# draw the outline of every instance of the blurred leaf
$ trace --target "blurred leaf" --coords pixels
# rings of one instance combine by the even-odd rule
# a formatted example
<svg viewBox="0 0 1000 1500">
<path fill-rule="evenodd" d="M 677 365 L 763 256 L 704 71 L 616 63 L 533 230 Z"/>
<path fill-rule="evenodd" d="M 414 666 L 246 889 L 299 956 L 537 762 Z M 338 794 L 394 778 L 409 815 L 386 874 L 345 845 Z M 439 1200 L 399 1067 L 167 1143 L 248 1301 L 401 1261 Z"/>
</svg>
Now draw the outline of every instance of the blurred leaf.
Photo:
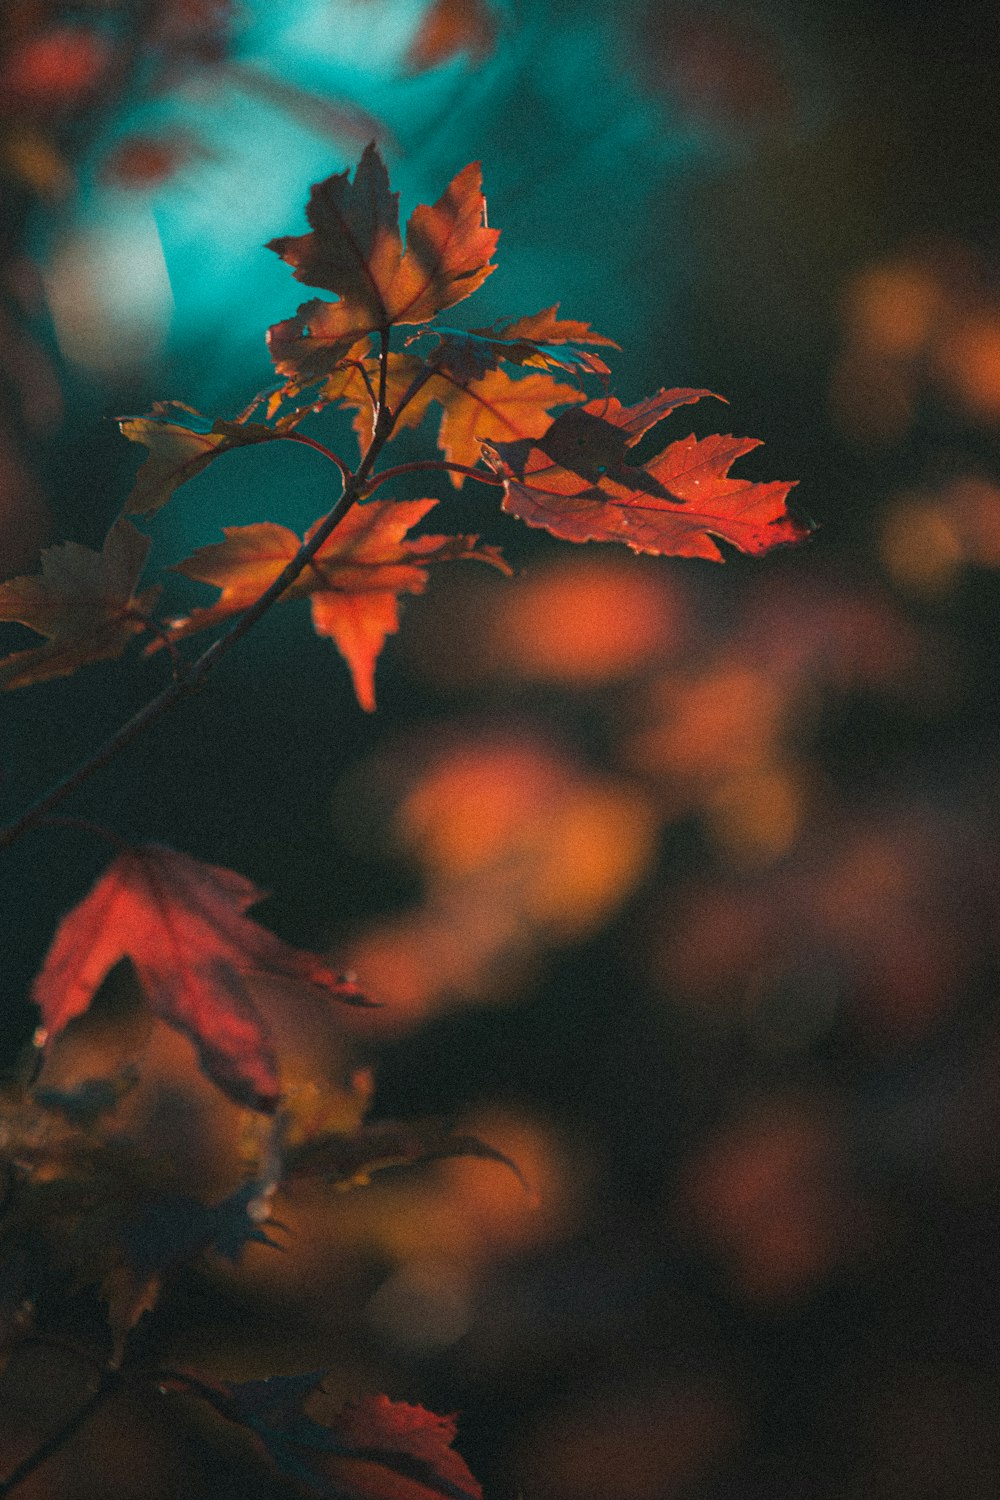
<svg viewBox="0 0 1000 1500">
<path fill-rule="evenodd" d="M 475 62 L 481 61 L 491 53 L 495 45 L 497 33 L 497 23 L 491 7 L 485 0 L 432 0 L 422 14 L 420 24 L 407 52 L 406 63 L 411 72 L 420 73 L 447 62 L 462 52 Z"/>
<path fill-rule="evenodd" d="M 455 1134 L 440 1120 L 408 1122 L 380 1122 L 365 1126 L 350 1134 L 335 1133 L 288 1152 L 286 1156 L 286 1172 L 289 1177 L 319 1177 L 346 1186 L 365 1185 L 372 1174 L 386 1169 L 457 1157 L 473 1157 L 498 1163 L 508 1168 L 526 1190 L 530 1191 L 518 1165 L 507 1156 L 473 1135 Z"/>
<path fill-rule="evenodd" d="M 438 1416 L 421 1407 L 372 1395 L 351 1403 L 335 1416 L 323 1421 L 306 1412 L 306 1403 L 321 1384 L 322 1372 L 228 1385 L 179 1372 L 167 1374 L 164 1387 L 196 1392 L 230 1420 L 243 1423 L 255 1433 L 280 1472 L 296 1481 L 305 1493 L 333 1500 L 472 1500 L 481 1500 L 481 1488 L 451 1445 L 457 1432 L 455 1418 Z"/>
<path fill-rule="evenodd" d="M 14 578 L 0 585 L 0 620 L 19 622 L 47 638 L 47 644 L 14 653 L 0 661 L 0 687 L 11 689 L 74 673 L 82 665 L 119 656 L 134 635 L 146 629 L 145 617 L 160 591 L 156 587 L 136 596 L 135 592 L 150 548 L 150 541 L 127 521 L 118 519 L 108 533 L 100 552 L 69 541 L 43 551 L 41 573 Z"/>
</svg>

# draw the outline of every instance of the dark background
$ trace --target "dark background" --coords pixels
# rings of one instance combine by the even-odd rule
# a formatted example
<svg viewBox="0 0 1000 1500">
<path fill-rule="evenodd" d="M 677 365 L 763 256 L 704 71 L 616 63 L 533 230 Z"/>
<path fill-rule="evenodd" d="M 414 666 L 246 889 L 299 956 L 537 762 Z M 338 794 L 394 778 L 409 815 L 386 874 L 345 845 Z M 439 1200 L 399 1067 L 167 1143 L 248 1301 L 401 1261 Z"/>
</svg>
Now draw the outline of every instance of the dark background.
<svg viewBox="0 0 1000 1500">
<path fill-rule="evenodd" d="M 513 585 L 461 568 L 412 604 L 378 666 L 379 714 L 361 714 L 342 664 L 296 606 L 270 615 L 212 681 L 73 799 L 72 812 L 245 872 L 274 893 L 259 916 L 286 939 L 373 965 L 396 1012 L 352 1043 L 377 1069 L 379 1115 L 455 1114 L 490 1125 L 545 1178 L 555 1206 L 527 1228 L 513 1199 L 450 1244 L 441 1201 L 470 1214 L 468 1175 L 433 1179 L 434 1211 L 376 1188 L 371 1227 L 314 1227 L 355 1256 L 325 1323 L 290 1272 L 288 1295 L 192 1279 L 162 1311 L 183 1350 L 213 1351 L 224 1375 L 328 1365 L 438 1410 L 461 1410 L 461 1447 L 490 1494 L 571 1500 L 991 1498 L 1000 1454 L 998 1382 L 996 629 L 1000 556 L 1000 311 L 994 154 L 996 12 L 985 6 L 534 5 L 525 0 L 480 48 L 414 74 L 390 50 L 379 70 L 274 40 L 252 8 L 234 50 L 387 126 L 386 156 L 407 210 L 480 155 L 502 269 L 467 316 L 474 323 L 551 304 L 621 340 L 614 387 L 628 401 L 664 385 L 709 386 L 731 403 L 673 417 L 673 436 L 727 429 L 766 440 L 744 472 L 800 480 L 794 500 L 818 529 L 804 548 L 718 567 L 557 546 L 495 514 L 493 498 L 441 490 L 440 529 L 479 529 L 518 565 Z M 241 115 L 206 63 L 198 89 L 145 97 L 141 80 L 74 118 L 59 143 L 79 185 L 58 203 L 11 192 L 8 243 L 46 267 L 79 226 L 117 225 L 122 201 L 153 203 L 172 284 L 175 320 L 145 354 L 89 366 L 68 357 L 45 310 L 26 322 L 64 391 L 65 417 L 31 432 L 15 378 L 9 381 L 10 448 L 24 469 L 5 500 L 16 572 L 42 533 L 98 544 L 136 465 L 110 418 L 172 396 L 228 416 L 268 379 L 260 331 L 297 302 L 287 271 L 253 245 L 298 227 L 307 182 L 356 160 L 358 119 L 279 138 L 289 209 L 256 234 L 239 209 L 274 156 L 277 126 Z M 159 658 L 103 666 L 5 699 L 0 794 L 10 817 L 160 687 Z M 5 1048 L 12 1060 L 34 1024 L 28 994 L 55 923 L 107 861 L 81 832 L 38 830 L 2 857 Z M 268 518 L 303 527 L 329 503 L 313 454 L 252 452 L 231 456 L 182 492 L 152 526 L 158 562 L 216 538 L 219 525 Z M 102 167 L 120 137 L 154 128 L 200 132 L 212 154 L 146 190 L 109 184 Z M 442 846 L 399 813 L 434 776 Z M 594 831 L 575 843 L 551 808 L 567 805 Z M 563 650 L 541 666 L 531 639 L 559 630 Z M 427 428 L 400 441 L 401 458 L 430 451 Z M 419 983 L 398 951 L 420 955 Z"/>
</svg>

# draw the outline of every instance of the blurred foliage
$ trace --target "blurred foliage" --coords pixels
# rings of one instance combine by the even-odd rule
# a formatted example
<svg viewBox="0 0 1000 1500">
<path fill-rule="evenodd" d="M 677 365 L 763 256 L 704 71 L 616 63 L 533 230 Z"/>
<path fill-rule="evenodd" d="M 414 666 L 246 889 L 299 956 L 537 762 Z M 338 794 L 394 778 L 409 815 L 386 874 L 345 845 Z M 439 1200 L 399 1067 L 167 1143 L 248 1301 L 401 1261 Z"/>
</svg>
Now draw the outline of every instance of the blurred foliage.
<svg viewBox="0 0 1000 1500">
<path fill-rule="evenodd" d="M 440 1160 L 342 1195 L 304 1173 L 272 1209 L 282 1250 L 253 1242 L 237 1265 L 211 1252 L 175 1282 L 144 1327 L 158 1358 L 201 1365 L 223 1382 L 326 1366 L 332 1402 L 373 1388 L 463 1414 L 458 1442 L 489 1495 L 534 1500 L 993 1499 L 998 1459 L 997 953 L 998 295 L 992 150 L 995 14 L 884 0 L 864 7 L 624 4 L 415 5 L 346 0 L 322 10 L 22 5 L 4 41 L 3 433 L 0 460 L 5 572 L 19 571 L 42 539 L 45 488 L 64 532 L 103 526 L 133 467 L 106 418 L 167 392 L 193 400 L 258 381 L 242 326 L 270 315 L 254 245 L 285 226 L 280 205 L 374 134 L 398 154 L 413 198 L 426 174 L 482 151 L 493 214 L 518 250 L 494 314 L 537 296 L 624 339 L 639 325 L 636 391 L 649 365 L 730 396 L 737 429 L 764 433 L 772 471 L 794 473 L 821 529 L 809 548 L 758 564 L 667 564 L 521 540 L 518 579 L 456 576 L 410 606 L 371 724 L 302 633 L 271 622 L 240 664 L 80 802 L 84 813 L 255 872 L 276 891 L 265 917 L 288 941 L 325 942 L 391 1003 L 324 1029 L 298 1017 L 280 1041 L 301 1140 L 358 1122 L 446 1114 L 518 1163 L 538 1201 L 493 1163 Z M 142 1142 L 170 1138 L 181 1188 L 217 1205 L 236 1190 L 261 1149 L 240 1110 L 201 1079 L 186 1043 L 163 1027 L 112 1046 L 98 1016 L 67 1039 L 44 1082 L 51 1103 L 102 1077 L 123 1084 L 110 1119 Z M 21 1494 L 278 1494 L 191 1399 L 122 1393 Z M 12 812 L 149 694 L 145 666 L 34 691 L 8 707 L 2 790 Z M 12 1057 L 33 1024 L 25 996 L 57 919 L 96 870 L 99 854 L 54 831 L 4 859 L 5 910 L 23 913 L 4 957 Z M 318 509 L 307 454 L 252 470 L 237 453 L 192 487 L 173 525 L 203 545 L 250 486 L 296 527 Z M 39 1341 L 6 1372 L 3 1471 L 77 1404 L 92 1372 L 67 1349 Z M 123 265 L 136 273 L 135 315 L 102 344 Z M 84 1337 L 93 1307 L 67 1290 L 58 1332 Z M 73 1134 L 58 1107 L 39 1114 L 50 1142 Z M 280 187 L 273 166 L 294 138 L 302 146 Z M 506 543 L 509 528 L 476 512 L 475 529 Z M 445 500 L 464 530 L 469 500 Z"/>
</svg>

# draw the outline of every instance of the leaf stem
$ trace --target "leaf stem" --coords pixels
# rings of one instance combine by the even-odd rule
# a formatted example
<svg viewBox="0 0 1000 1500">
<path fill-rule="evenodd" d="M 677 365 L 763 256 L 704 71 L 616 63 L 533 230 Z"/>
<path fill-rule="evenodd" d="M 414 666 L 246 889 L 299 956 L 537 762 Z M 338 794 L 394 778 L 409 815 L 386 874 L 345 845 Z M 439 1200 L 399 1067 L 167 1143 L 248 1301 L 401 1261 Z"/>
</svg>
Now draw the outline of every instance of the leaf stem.
<svg viewBox="0 0 1000 1500">
<path fill-rule="evenodd" d="M 178 650 L 176 642 L 168 629 L 147 612 L 137 609 L 127 611 L 128 617 L 139 621 L 158 638 L 170 655 L 172 675 L 175 681 L 182 679 L 186 669 L 186 665 Z"/>
<path fill-rule="evenodd" d="M 443 460 L 419 460 L 400 464 L 376 473 L 367 484 L 364 492 L 366 497 L 370 495 L 386 481 L 409 473 L 431 471 L 445 471 L 461 473 L 489 486 L 502 487 L 505 481 L 482 470 Z"/>
<path fill-rule="evenodd" d="M 19 1463 L 4 1480 L 0 1480 L 0 1498 L 8 1495 L 70 1440 L 82 1428 L 105 1399 L 118 1388 L 122 1377 L 118 1371 L 108 1369 L 103 1372 L 98 1386 L 91 1394 L 62 1425 Z"/>
<path fill-rule="evenodd" d="M 371 403 L 373 425 L 376 417 L 378 404 L 378 397 L 370 379 L 368 372 L 362 360 L 344 361 L 345 364 L 357 370 L 361 379 L 364 384 Z"/>
</svg>

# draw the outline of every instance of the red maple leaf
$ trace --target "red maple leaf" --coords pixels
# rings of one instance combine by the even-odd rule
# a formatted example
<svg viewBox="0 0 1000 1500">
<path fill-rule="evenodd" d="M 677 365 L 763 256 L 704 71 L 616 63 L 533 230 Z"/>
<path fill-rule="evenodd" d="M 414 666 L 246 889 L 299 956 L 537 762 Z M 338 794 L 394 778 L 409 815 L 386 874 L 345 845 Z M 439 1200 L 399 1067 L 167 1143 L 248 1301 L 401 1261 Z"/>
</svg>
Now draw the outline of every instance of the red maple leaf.
<svg viewBox="0 0 1000 1500">
<path fill-rule="evenodd" d="M 251 974 L 288 976 L 320 988 L 339 999 L 360 1003 L 361 994 L 314 954 L 291 947 L 243 914 L 267 894 L 240 874 L 158 845 L 143 845 L 120 854 L 83 900 L 61 921 L 33 990 L 47 1035 L 53 1036 L 88 1008 L 105 975 L 123 958 L 130 958 L 153 1012 L 194 1041 L 205 1073 L 236 1101 L 263 1110 L 274 1109 L 281 1091 L 277 1065 L 265 1025 L 255 1008 L 246 981 Z"/>
<path fill-rule="evenodd" d="M 697 440 L 693 435 L 674 443 L 642 467 L 629 464 L 629 450 L 654 425 L 678 406 L 697 401 L 711 392 L 681 389 L 663 392 L 627 409 L 611 396 L 594 401 L 558 416 L 542 437 L 484 447 L 484 457 L 505 482 L 504 511 L 569 541 L 620 541 L 636 552 L 723 560 L 715 538 L 723 539 L 743 552 L 758 555 L 780 544 L 802 540 L 811 529 L 785 509 L 792 482 L 759 483 L 728 477 L 732 462 L 759 446 L 759 440 L 716 435 Z"/>
</svg>

